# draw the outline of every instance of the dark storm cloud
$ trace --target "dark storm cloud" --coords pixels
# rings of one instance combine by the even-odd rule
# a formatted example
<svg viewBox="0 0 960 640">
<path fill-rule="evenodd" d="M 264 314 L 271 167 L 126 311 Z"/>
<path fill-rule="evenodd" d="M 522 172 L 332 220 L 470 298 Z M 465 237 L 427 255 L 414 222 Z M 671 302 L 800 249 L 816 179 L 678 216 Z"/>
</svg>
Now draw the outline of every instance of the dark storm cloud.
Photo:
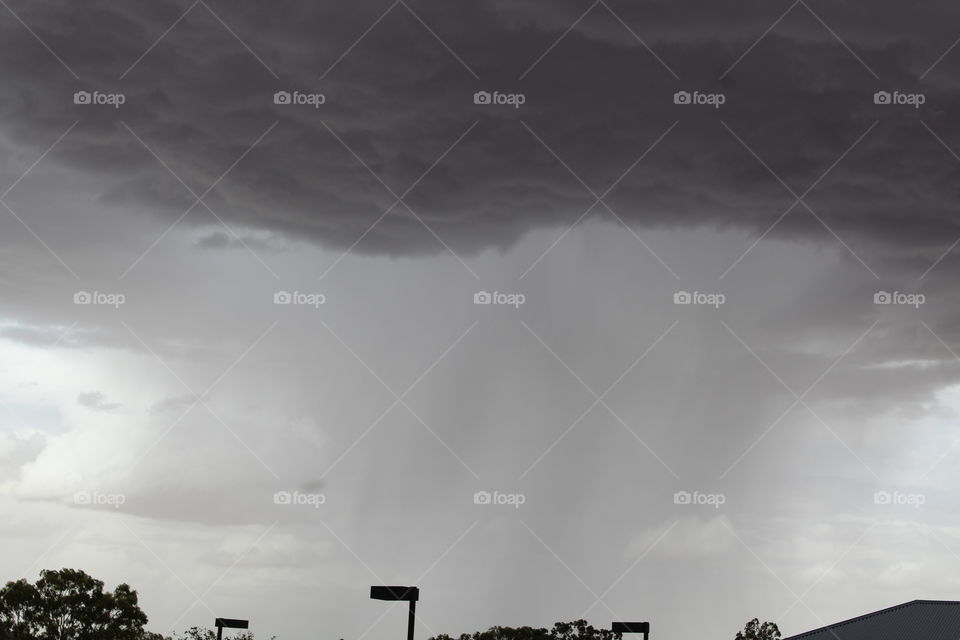
<svg viewBox="0 0 960 640">
<path fill-rule="evenodd" d="M 212 222 L 206 204 L 227 223 L 342 248 L 351 247 L 400 196 L 404 196 L 354 250 L 395 254 L 442 251 L 434 232 L 457 252 L 507 246 L 531 228 L 572 224 L 604 192 L 678 120 L 671 131 L 604 199 L 623 220 L 645 226 L 736 226 L 762 233 L 811 185 L 852 146 L 850 153 L 804 198 L 821 220 L 797 203 L 771 234 L 833 239 L 830 229 L 866 257 L 875 246 L 916 257 L 921 274 L 960 233 L 955 209 L 960 163 L 943 144 L 960 148 L 955 71 L 960 54 L 949 54 L 923 75 L 953 43 L 957 9 L 944 3 L 926 6 L 906 20 L 889 6 L 797 4 L 744 58 L 738 59 L 790 5 L 681 3 L 640 7 L 621 2 L 585 3 L 467 5 L 430 2 L 315 5 L 308 3 L 196 3 L 184 3 L 92 4 L 12 3 L 11 7 L 63 61 L 63 66 L 12 15 L 2 22 L 3 130 L 10 144 L 42 151 L 78 118 L 80 122 L 50 156 L 52 160 L 100 176 L 103 202 L 175 220 L 193 204 L 185 222 Z M 922 108 L 872 104 L 875 90 L 925 93 Z M 722 108 L 672 103 L 675 90 L 724 93 Z M 124 93 L 121 107 L 72 104 L 76 90 Z M 525 94 L 521 108 L 472 103 L 475 90 Z M 275 105 L 272 94 L 279 90 L 324 94 L 324 105 Z M 225 237 L 209 236 L 201 246 L 226 246 Z M 788 186 L 783 185 L 736 138 L 751 148 Z M 550 146 L 575 176 L 536 139 Z M 591 215 L 610 216 L 602 203 Z M 153 152 L 186 184 L 168 173 Z"/>
</svg>

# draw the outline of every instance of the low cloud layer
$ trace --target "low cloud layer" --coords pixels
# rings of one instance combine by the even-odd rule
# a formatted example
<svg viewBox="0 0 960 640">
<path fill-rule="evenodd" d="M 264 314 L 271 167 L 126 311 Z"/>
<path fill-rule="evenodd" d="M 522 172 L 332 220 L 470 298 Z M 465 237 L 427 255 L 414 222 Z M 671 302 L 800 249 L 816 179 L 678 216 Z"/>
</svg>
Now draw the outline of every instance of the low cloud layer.
<svg viewBox="0 0 960 640">
<path fill-rule="evenodd" d="M 334 248 L 392 254 L 455 251 L 471 254 L 486 247 L 507 247 L 532 228 L 569 226 L 594 204 L 590 216 L 617 217 L 640 227 L 710 226 L 743 228 L 761 235 L 802 195 L 771 235 L 843 240 L 866 261 L 876 251 L 892 251 L 922 274 L 960 234 L 955 213 L 960 128 L 949 115 L 957 106 L 956 56 L 949 53 L 955 7 L 932 4 L 906 21 L 893 19 L 894 7 L 871 7 L 869 22 L 855 9 L 796 3 L 789 9 L 744 4 L 722 8 L 689 2 L 653 9 L 617 3 L 558 4 L 547 10 L 521 5 L 454 7 L 435 2 L 318 7 L 158 3 L 93 8 L 49 2 L 12 7 L 38 38 L 14 19 L 4 22 L 4 129 L 10 146 L 42 150 L 77 121 L 50 160 L 99 177 L 102 203 L 174 220 L 214 222 L 210 209 L 232 229 L 252 229 Z M 523 95 L 523 105 L 473 103 L 477 91 Z M 893 101 L 923 100 L 923 104 L 874 104 L 876 91 L 887 91 Z M 225 230 L 202 241 L 204 246 L 222 246 L 235 238 Z M 75 90 L 89 93 L 107 104 L 72 104 Z M 305 104 L 274 104 L 276 91 L 286 92 Z M 707 104 L 674 104 L 676 91 Z M 124 95 L 118 109 L 108 102 L 114 92 Z"/>
</svg>

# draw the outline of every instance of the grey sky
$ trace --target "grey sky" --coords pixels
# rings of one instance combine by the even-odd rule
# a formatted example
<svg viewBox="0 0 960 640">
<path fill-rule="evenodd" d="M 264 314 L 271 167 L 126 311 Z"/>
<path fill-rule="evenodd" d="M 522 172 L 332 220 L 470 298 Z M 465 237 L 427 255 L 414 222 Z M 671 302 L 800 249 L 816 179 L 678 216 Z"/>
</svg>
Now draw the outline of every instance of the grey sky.
<svg viewBox="0 0 960 640">
<path fill-rule="evenodd" d="M 616 619 L 651 620 L 656 638 L 730 637 L 752 616 L 777 621 L 785 636 L 913 598 L 956 599 L 960 544 L 956 498 L 958 382 L 957 199 L 960 133 L 956 120 L 959 11 L 945 2 L 915 8 L 870 4 L 553 3 L 189 3 L 9 3 L 0 20 L 0 418 L 1 578 L 35 577 L 40 568 L 74 567 L 138 589 L 153 631 L 210 625 L 212 616 L 249 617 L 257 635 L 380 640 L 402 632 L 406 612 L 367 599 L 371 583 L 418 584 L 422 591 L 417 637 L 587 617 L 597 627 Z M 123 94 L 122 106 L 73 104 L 76 91 Z M 521 107 L 474 103 L 476 91 L 524 94 Z M 276 91 L 323 93 L 322 105 L 274 104 Z M 721 106 L 674 103 L 677 90 L 725 96 Z M 923 105 L 874 104 L 875 91 L 924 96 Z M 474 503 L 482 491 L 523 495 L 521 506 Z M 474 303 L 482 291 L 523 295 L 520 305 Z M 720 306 L 674 304 L 679 292 L 717 296 Z M 894 304 L 875 304 L 877 292 L 900 293 Z"/>
</svg>

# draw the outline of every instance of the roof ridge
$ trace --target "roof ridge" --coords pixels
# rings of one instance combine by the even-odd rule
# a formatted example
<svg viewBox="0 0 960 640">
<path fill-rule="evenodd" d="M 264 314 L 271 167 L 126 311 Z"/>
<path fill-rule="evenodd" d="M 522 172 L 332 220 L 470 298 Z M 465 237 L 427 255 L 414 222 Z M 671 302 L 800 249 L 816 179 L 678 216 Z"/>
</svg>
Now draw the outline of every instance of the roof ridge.
<svg viewBox="0 0 960 640">
<path fill-rule="evenodd" d="M 795 638 L 801 638 L 813 634 L 822 632 L 826 630 L 842 626 L 906 607 L 911 605 L 922 604 L 933 604 L 960 605 L 960 601 L 944 600 L 929 600 L 915 599 L 910 601 L 858 616 L 795 635 L 784 640 L 792 640 Z"/>
</svg>

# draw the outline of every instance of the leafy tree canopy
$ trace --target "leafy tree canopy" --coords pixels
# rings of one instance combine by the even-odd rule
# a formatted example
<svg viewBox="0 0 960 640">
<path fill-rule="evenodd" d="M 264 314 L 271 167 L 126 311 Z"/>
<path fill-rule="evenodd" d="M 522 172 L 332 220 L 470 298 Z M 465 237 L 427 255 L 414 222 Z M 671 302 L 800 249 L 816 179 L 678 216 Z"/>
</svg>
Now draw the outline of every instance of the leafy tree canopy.
<svg viewBox="0 0 960 640">
<path fill-rule="evenodd" d="M 104 583 L 79 570 L 65 568 L 58 570 L 44 570 L 34 585 L 24 579 L 8 582 L 0 591 L 0 638 L 7 640 L 142 640 L 147 616 L 139 607 L 137 593 L 126 584 L 120 584 L 112 592 L 104 590 Z"/>
<path fill-rule="evenodd" d="M 603 629 L 596 629 L 583 619 L 570 622 L 556 622 L 550 630 L 543 628 L 535 628 L 527 626 L 519 627 L 509 627 L 495 626 L 484 631 L 480 631 L 470 634 L 464 633 L 455 639 L 446 634 L 441 634 L 429 640 L 620 640 L 621 634 Z"/>
<path fill-rule="evenodd" d="M 117 586 L 112 592 L 104 590 L 104 583 L 79 570 L 65 568 L 58 570 L 44 570 L 35 584 L 23 579 L 8 582 L 0 591 L 0 640 L 217 640 L 213 630 L 192 627 L 180 633 L 169 636 L 143 630 L 148 618 L 139 606 L 137 592 L 124 583 Z M 229 640 L 255 640 L 254 635 L 248 631 L 228 634 Z"/>
<path fill-rule="evenodd" d="M 765 622 L 761 623 L 755 618 L 747 622 L 743 631 L 738 631 L 735 640 L 779 640 L 781 634 L 776 624 L 771 622 Z"/>
</svg>

